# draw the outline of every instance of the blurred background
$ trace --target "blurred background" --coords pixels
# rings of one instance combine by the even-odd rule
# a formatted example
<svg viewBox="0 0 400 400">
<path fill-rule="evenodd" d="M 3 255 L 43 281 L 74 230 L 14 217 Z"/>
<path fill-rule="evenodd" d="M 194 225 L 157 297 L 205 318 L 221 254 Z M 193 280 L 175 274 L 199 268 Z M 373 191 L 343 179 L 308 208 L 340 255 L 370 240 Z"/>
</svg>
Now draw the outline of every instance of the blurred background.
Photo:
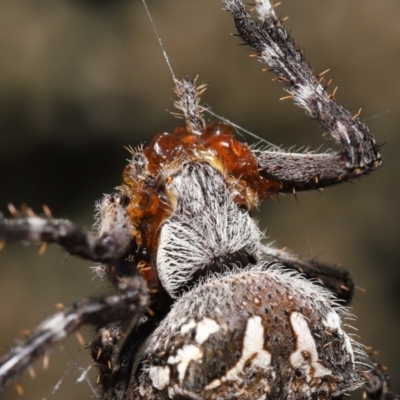
<svg viewBox="0 0 400 400">
<path fill-rule="evenodd" d="M 56 217 L 69 218 L 91 229 L 95 201 L 121 183 L 121 174 L 129 154 L 123 146 L 146 143 L 159 131 L 172 131 L 180 122 L 171 116 L 173 93 L 171 76 L 143 6 L 139 0 L 37 0 L 2 0 L 0 7 L 0 210 L 8 216 L 7 203 L 27 204 L 39 212 L 46 203 Z M 340 0 L 325 2 L 285 0 L 277 12 L 291 17 L 286 23 L 317 73 L 331 67 L 332 87 L 339 86 L 336 99 L 355 113 L 360 108 L 383 148 L 384 165 L 376 173 L 359 181 L 316 192 L 298 194 L 298 204 L 293 196 L 281 196 L 279 201 L 271 199 L 255 214 L 270 240 L 308 256 L 339 263 L 350 270 L 359 285 L 352 310 L 358 317 L 356 324 L 362 343 L 379 350 L 379 360 L 389 368 L 393 387 L 400 393 L 400 244 L 400 216 L 398 212 L 400 197 L 400 140 L 399 136 L 400 110 L 400 3 L 396 0 Z M 239 41 L 228 34 L 234 31 L 233 22 L 217 0 L 148 0 L 148 5 L 177 77 L 200 74 L 199 81 L 210 84 L 203 101 L 216 112 L 277 145 L 301 147 L 306 146 L 329 148 L 333 144 L 323 138 L 321 129 L 290 101 L 277 101 L 284 95 L 279 84 L 269 82 L 272 76 L 259 72 L 262 66 L 248 56 L 250 49 L 238 46 Z M 33 328 L 54 310 L 54 303 L 68 304 L 83 297 L 107 291 L 108 285 L 93 277 L 89 263 L 65 257 L 65 251 L 52 247 L 40 257 L 37 247 L 10 243 L 0 253 L 0 344 L 2 355 L 19 340 L 21 330 Z M 73 336 L 51 354 L 48 369 L 44 372 L 41 360 L 35 365 L 36 379 L 25 373 L 20 381 L 25 394 L 21 397 L 13 386 L 3 394 L 3 399 L 94 399 L 95 371 L 84 373 L 92 360 Z M 86 342 L 91 340 L 93 329 L 81 330 Z"/>
</svg>

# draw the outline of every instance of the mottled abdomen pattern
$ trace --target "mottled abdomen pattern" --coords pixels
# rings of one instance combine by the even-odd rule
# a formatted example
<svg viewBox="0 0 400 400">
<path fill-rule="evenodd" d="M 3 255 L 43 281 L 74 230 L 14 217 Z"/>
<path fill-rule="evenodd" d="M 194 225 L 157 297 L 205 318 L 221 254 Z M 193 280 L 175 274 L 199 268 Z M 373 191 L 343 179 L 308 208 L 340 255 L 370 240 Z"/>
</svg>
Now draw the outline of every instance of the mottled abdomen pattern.
<svg viewBox="0 0 400 400">
<path fill-rule="evenodd" d="M 343 330 L 341 321 L 346 311 L 337 305 L 328 292 L 293 272 L 285 272 L 278 267 L 259 264 L 246 271 L 230 271 L 223 275 L 209 277 L 192 291 L 185 294 L 176 302 L 172 311 L 145 343 L 134 377 L 134 398 L 155 399 L 299 399 L 329 399 L 364 383 L 354 350 L 354 344 Z"/>
</svg>

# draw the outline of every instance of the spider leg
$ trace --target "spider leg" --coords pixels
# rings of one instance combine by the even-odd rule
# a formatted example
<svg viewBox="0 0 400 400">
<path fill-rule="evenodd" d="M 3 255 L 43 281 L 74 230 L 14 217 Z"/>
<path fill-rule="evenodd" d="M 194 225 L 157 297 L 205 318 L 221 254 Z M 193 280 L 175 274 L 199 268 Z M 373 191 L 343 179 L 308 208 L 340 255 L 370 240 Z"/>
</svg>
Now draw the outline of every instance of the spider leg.
<svg viewBox="0 0 400 400">
<path fill-rule="evenodd" d="M 376 400 L 395 400 L 400 398 L 400 396 L 390 391 L 389 382 L 389 377 L 385 371 L 385 368 L 367 356 L 366 356 L 364 362 L 372 368 L 364 373 L 364 374 L 367 381 L 364 385 L 363 389 L 365 394 L 371 399 Z"/>
<path fill-rule="evenodd" d="M 91 354 L 95 364 L 99 371 L 98 380 L 104 386 L 105 382 L 108 380 L 114 366 L 114 354 L 115 346 L 120 339 L 128 324 L 128 320 L 123 323 L 121 322 L 114 323 L 98 328 L 94 340 L 91 342 L 90 347 Z"/>
<path fill-rule="evenodd" d="M 260 170 L 261 175 L 268 180 L 277 181 L 281 184 L 280 192 L 285 193 L 294 193 L 307 190 L 318 189 L 348 181 L 358 176 L 362 173 L 367 173 L 370 169 L 361 172 L 348 167 L 346 163 L 346 154 L 324 153 L 293 153 L 281 151 L 267 151 L 253 150 L 253 154 L 256 156 Z"/>
<path fill-rule="evenodd" d="M 100 237 L 95 237 L 70 221 L 62 219 L 45 218 L 35 217 L 27 217 L 29 218 L 7 219 L 0 221 L 0 240 L 9 241 L 23 241 L 53 243 L 57 243 L 71 254 L 97 262 L 105 263 L 109 263 L 116 259 L 121 253 L 118 248 L 120 244 L 114 238 L 107 235 Z"/>
<path fill-rule="evenodd" d="M 241 0 L 223 0 L 226 10 L 230 12 L 234 18 L 235 24 L 241 38 L 256 51 L 261 62 L 268 64 L 275 73 L 297 105 L 304 108 L 311 117 L 319 121 L 321 125 L 342 148 L 341 153 L 331 154 L 293 154 L 281 152 L 261 151 L 255 151 L 261 172 L 267 179 L 274 180 L 281 182 L 283 192 L 314 189 L 345 181 L 374 170 L 380 165 L 382 161 L 378 146 L 371 131 L 359 118 L 358 114 L 354 115 L 336 102 L 333 95 L 327 92 L 304 59 L 302 51 L 297 47 L 287 31 L 277 17 L 269 0 L 256 0 L 255 8 L 260 21 L 260 25 L 256 23 L 247 11 Z"/>
<path fill-rule="evenodd" d="M 322 285 L 332 292 L 335 293 L 338 298 L 345 301 L 345 304 L 349 304 L 353 296 L 355 287 L 355 282 L 348 271 L 335 264 L 322 263 L 315 258 L 307 258 L 285 249 L 277 249 L 270 247 L 264 247 L 262 251 L 262 259 L 269 262 L 277 262 L 290 269 L 293 269 L 302 273 L 309 279 L 318 281 Z"/>
<path fill-rule="evenodd" d="M 183 113 L 172 113 L 176 116 L 184 119 L 186 129 L 190 132 L 199 134 L 203 131 L 206 125 L 203 115 L 203 111 L 199 104 L 201 95 L 206 90 L 206 85 L 201 85 L 196 87 L 197 76 L 193 81 L 187 75 L 186 78 L 182 80 L 175 79 L 175 86 L 174 91 L 178 99 L 174 104 L 177 109 Z"/>
<path fill-rule="evenodd" d="M 101 225 L 97 236 L 87 232 L 72 222 L 64 219 L 56 219 L 49 217 L 44 218 L 36 216 L 24 216 L 11 219 L 4 219 L 0 218 L 0 241 L 23 241 L 49 243 L 56 243 L 65 249 L 69 253 L 96 262 L 111 265 L 120 259 L 125 254 L 132 244 L 132 238 L 130 234 L 130 224 L 127 216 L 121 204 L 121 196 L 117 194 L 112 196 L 105 196 L 98 208 L 100 213 L 102 214 Z"/>
<path fill-rule="evenodd" d="M 89 299 L 84 299 L 75 303 L 49 318 L 36 328 L 35 332 L 22 344 L 14 348 L 0 360 L 0 392 L 13 382 L 17 380 L 24 370 L 37 359 L 47 353 L 56 345 L 64 340 L 67 336 L 76 331 L 84 324 L 88 325 L 103 326 L 113 322 L 136 318 L 144 312 L 148 303 L 147 285 L 141 277 L 135 276 L 121 279 L 118 287 L 121 293 L 105 297 Z"/>
<path fill-rule="evenodd" d="M 96 268 L 106 274 L 119 291 L 116 295 L 105 297 L 80 300 L 42 323 L 24 343 L 14 348 L 0 360 L 0 391 L 17 379 L 22 372 L 39 357 L 48 352 L 57 344 L 85 324 L 104 327 L 99 329 L 98 336 L 91 346 L 93 358 L 100 370 L 101 379 L 111 367 L 113 346 L 121 335 L 121 330 L 136 317 L 144 313 L 148 302 L 148 291 L 146 282 L 134 267 L 126 271 L 126 255 L 137 246 L 131 235 L 131 225 L 125 210 L 126 200 L 124 196 L 118 193 L 113 195 L 106 195 L 98 206 L 98 235 L 93 235 L 67 220 L 36 216 L 29 210 L 28 216 L 13 209 L 14 219 L 0 219 L 0 241 L 13 241 L 22 240 L 32 242 L 55 243 L 61 246 L 71 254 L 104 264 Z"/>
</svg>

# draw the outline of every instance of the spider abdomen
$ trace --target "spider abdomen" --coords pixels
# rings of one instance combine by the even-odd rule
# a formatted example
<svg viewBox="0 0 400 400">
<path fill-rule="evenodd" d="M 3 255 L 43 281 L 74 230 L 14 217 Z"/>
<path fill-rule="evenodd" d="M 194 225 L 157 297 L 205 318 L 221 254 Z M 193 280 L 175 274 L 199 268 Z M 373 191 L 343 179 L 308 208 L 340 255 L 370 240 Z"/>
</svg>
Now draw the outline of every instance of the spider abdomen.
<svg viewBox="0 0 400 400">
<path fill-rule="evenodd" d="M 139 398 L 152 399 L 278 399 L 329 399 L 363 384 L 364 380 L 357 366 L 357 360 L 350 340 L 342 328 L 341 318 L 344 311 L 334 303 L 328 292 L 305 280 L 297 274 L 285 272 L 278 268 L 259 265 L 245 271 L 231 271 L 223 276 L 213 276 L 177 300 L 171 312 L 145 343 L 140 362 L 135 374 L 134 386 Z M 203 302 L 200 308 L 199 298 Z"/>
</svg>

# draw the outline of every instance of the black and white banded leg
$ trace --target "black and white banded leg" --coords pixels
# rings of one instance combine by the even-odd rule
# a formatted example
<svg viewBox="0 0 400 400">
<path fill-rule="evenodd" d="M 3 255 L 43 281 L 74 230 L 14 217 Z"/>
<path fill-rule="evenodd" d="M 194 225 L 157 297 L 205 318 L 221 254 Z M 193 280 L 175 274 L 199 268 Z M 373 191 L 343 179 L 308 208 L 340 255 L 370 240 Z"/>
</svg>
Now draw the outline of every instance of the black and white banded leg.
<svg viewBox="0 0 400 400">
<path fill-rule="evenodd" d="M 336 184 L 360 176 L 376 169 L 382 162 L 379 147 L 369 129 L 359 118 L 358 114 L 354 115 L 334 100 L 334 93 L 330 94 L 326 91 L 318 77 L 313 72 L 305 60 L 302 52 L 296 45 L 283 25 L 277 17 L 273 8 L 268 0 L 256 0 L 255 8 L 260 24 L 253 19 L 246 9 L 241 0 L 223 0 L 226 10 L 232 14 L 240 37 L 252 48 L 256 51 L 260 61 L 270 66 L 296 104 L 305 109 L 307 114 L 316 119 L 342 149 L 339 153 L 305 154 L 296 154 L 278 151 L 254 151 L 263 175 L 268 179 L 279 181 L 281 185 L 281 191 L 290 193 L 303 190 L 316 189 Z"/>
</svg>

